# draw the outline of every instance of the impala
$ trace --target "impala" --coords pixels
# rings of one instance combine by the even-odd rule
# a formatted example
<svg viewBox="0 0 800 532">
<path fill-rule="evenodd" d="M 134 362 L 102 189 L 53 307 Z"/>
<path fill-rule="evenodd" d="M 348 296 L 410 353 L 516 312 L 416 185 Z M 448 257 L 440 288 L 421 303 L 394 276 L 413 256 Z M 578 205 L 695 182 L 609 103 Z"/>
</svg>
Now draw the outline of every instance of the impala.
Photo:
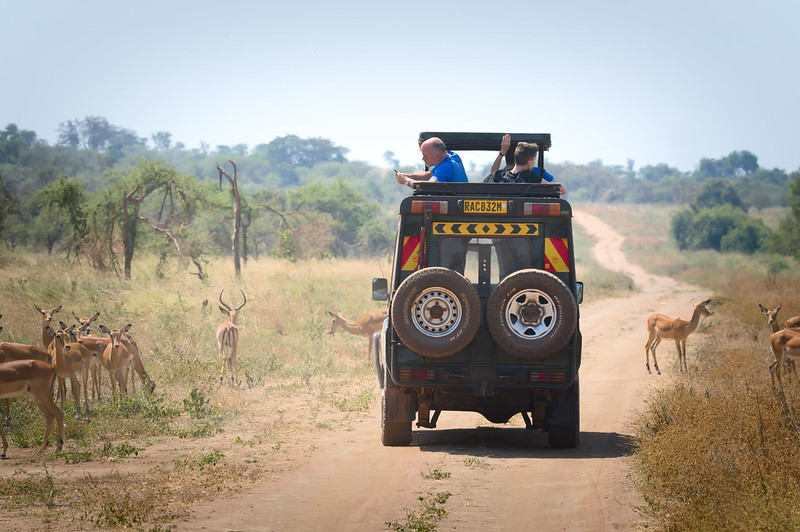
<svg viewBox="0 0 800 532">
<path fill-rule="evenodd" d="M 78 330 L 79 342 L 98 355 L 97 382 L 96 387 L 98 401 L 100 397 L 100 376 L 99 367 L 102 363 L 102 356 L 108 343 L 109 338 L 89 334 L 89 325 L 101 314 L 99 312 L 88 318 L 81 318 L 73 313 L 74 317 L 78 320 L 81 325 Z M 128 333 L 124 333 L 120 339 L 131 354 L 131 359 L 132 369 L 138 374 L 144 388 L 151 394 L 154 390 L 156 385 L 145 369 L 140 355 L 140 351 L 136 342 Z M 135 376 L 131 371 L 131 384 L 134 388 Z M 95 391 L 93 389 L 93 400 Z"/>
<path fill-rule="evenodd" d="M 773 387 L 775 382 L 775 375 L 782 388 L 782 373 L 784 363 L 788 360 L 793 360 L 800 357 L 800 332 L 796 329 L 784 329 L 770 334 L 770 347 L 775 358 L 775 361 L 769 368 L 771 374 Z"/>
<path fill-rule="evenodd" d="M 92 401 L 100 401 L 102 358 L 102 354 L 105 348 L 107 341 L 106 337 L 93 336 L 101 342 L 98 343 L 86 342 L 83 337 L 88 336 L 90 332 L 89 326 L 99 317 L 100 311 L 87 318 L 81 318 L 72 311 L 73 316 L 79 324 L 78 330 L 75 330 L 75 341 L 79 342 L 84 348 L 89 350 L 93 355 L 90 360 L 89 371 L 92 381 Z M 84 383 L 85 387 L 88 384 Z"/>
<path fill-rule="evenodd" d="M 221 385 L 223 381 L 225 371 L 227 367 L 232 383 L 235 384 L 236 380 L 237 353 L 239 337 L 239 332 L 237 324 L 240 310 L 246 304 L 247 300 L 244 292 L 240 289 L 244 300 L 240 305 L 234 308 L 223 301 L 222 296 L 224 289 L 222 289 L 219 296 L 219 300 L 221 305 L 219 308 L 222 314 L 227 316 L 228 320 L 222 322 L 218 327 L 216 333 L 216 337 L 219 353 L 222 358 L 222 366 L 219 380 Z"/>
<path fill-rule="evenodd" d="M 57 424 L 57 451 L 61 451 L 63 443 L 63 414 L 53 400 L 52 394 L 56 373 L 52 365 L 38 360 L 18 360 L 0 364 L 0 398 L 9 399 L 26 393 L 44 415 L 46 420 L 46 428 L 41 451 L 46 448 L 52 428 L 54 417 Z M 0 458 L 5 459 L 9 445 L 1 422 L 0 424 L 0 436 L 2 437 L 3 451 Z"/>
<path fill-rule="evenodd" d="M 689 335 L 696 330 L 701 316 L 708 316 L 712 314 L 705 308 L 710 302 L 710 298 L 695 304 L 691 320 L 687 321 L 680 318 L 674 318 L 658 313 L 651 314 L 646 320 L 649 336 L 645 347 L 646 351 L 646 366 L 649 373 L 651 373 L 649 359 L 651 352 L 656 371 L 660 375 L 655 352 L 661 340 L 667 338 L 674 339 L 678 353 L 680 371 L 688 371 L 686 360 L 686 340 Z"/>
<path fill-rule="evenodd" d="M 21 360 L 38 360 L 49 363 L 50 361 L 50 356 L 48 352 L 36 345 L 14 343 L 8 342 L 0 342 L 0 363 Z M 6 398 L 6 407 L 5 416 L 7 420 L 10 416 L 10 398 Z"/>
<path fill-rule="evenodd" d="M 777 315 L 783 306 L 781 302 L 776 309 L 770 310 L 759 304 L 760 310 L 767 315 L 769 324 L 771 325 L 773 333 L 779 331 L 779 326 L 777 322 Z M 795 316 L 785 320 L 784 324 L 787 329 L 800 327 L 800 316 Z"/>
<path fill-rule="evenodd" d="M 121 336 L 126 334 L 132 324 L 128 324 L 121 329 L 108 329 L 105 325 L 100 325 L 101 331 L 110 336 L 102 357 L 103 364 L 110 376 L 112 389 L 112 398 L 116 401 L 116 390 L 118 386 L 121 394 L 127 392 L 127 375 L 131 360 L 131 353 L 125 343 L 121 340 Z"/>
<path fill-rule="evenodd" d="M 352 335 L 366 337 L 369 339 L 369 349 L 368 353 L 371 357 L 373 350 L 373 335 L 381 330 L 383 322 L 388 317 L 388 308 L 382 308 L 367 313 L 360 318 L 357 322 L 353 323 L 346 320 L 341 313 L 335 314 L 327 310 L 328 315 L 333 318 L 330 326 L 328 330 L 328 334 L 333 334 L 339 327 Z"/>
<path fill-rule="evenodd" d="M 69 335 L 73 326 L 71 326 L 66 330 L 59 330 L 55 332 L 54 339 L 50 346 L 50 353 L 58 379 L 59 387 L 59 394 L 61 398 L 61 407 L 63 411 L 66 394 L 66 385 L 65 380 L 69 378 L 73 397 L 76 405 L 76 419 L 80 419 L 80 385 L 76 376 L 79 372 L 85 384 L 88 379 L 88 371 L 91 354 L 88 350 L 83 350 L 79 348 L 73 349 L 73 345 L 69 340 Z M 84 386 L 84 405 L 87 424 L 89 420 L 88 393 Z"/>
<path fill-rule="evenodd" d="M 42 314 L 42 344 L 45 349 L 48 349 L 50 344 L 52 341 L 54 336 L 54 332 L 50 325 L 51 322 L 55 314 L 61 310 L 62 305 L 50 310 L 40 308 L 38 305 L 34 304 L 34 307 Z"/>
</svg>

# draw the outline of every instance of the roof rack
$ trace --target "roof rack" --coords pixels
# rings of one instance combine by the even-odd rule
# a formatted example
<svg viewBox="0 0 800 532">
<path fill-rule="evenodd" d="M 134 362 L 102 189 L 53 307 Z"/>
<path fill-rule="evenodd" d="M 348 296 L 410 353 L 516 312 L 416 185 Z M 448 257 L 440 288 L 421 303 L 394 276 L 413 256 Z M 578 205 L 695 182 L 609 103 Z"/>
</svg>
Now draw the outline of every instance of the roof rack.
<svg viewBox="0 0 800 532">
<path fill-rule="evenodd" d="M 560 198 L 560 185 L 548 183 L 462 183 L 427 181 L 415 183 L 413 196 L 430 196 L 434 195 L 445 196 L 509 196 L 555 198 Z"/>
<path fill-rule="evenodd" d="M 475 150 L 496 151 L 500 149 L 503 133 L 450 132 L 420 132 L 419 137 L 419 143 L 433 137 L 438 137 L 444 142 L 448 150 Z M 515 149 L 517 142 L 529 142 L 536 143 L 542 151 L 547 151 L 551 146 L 551 135 L 547 133 L 511 133 L 512 144 L 510 149 Z"/>
</svg>

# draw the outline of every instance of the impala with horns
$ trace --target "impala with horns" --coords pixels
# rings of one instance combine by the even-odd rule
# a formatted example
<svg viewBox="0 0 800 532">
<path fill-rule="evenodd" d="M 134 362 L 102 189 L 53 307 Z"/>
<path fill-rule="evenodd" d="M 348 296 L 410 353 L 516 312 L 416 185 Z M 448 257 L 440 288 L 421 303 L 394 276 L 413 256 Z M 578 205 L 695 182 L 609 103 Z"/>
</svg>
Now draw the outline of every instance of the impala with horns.
<svg viewBox="0 0 800 532">
<path fill-rule="evenodd" d="M 57 451 L 61 451 L 63 443 L 63 414 L 53 400 L 52 394 L 56 373 L 54 368 L 50 364 L 37 360 L 19 360 L 0 364 L 0 398 L 10 399 L 27 393 L 39 410 L 44 414 L 46 421 L 46 428 L 41 450 L 45 449 L 48 443 L 54 418 L 57 424 Z M 0 458 L 5 459 L 9 445 L 1 422 L 0 424 L 0 437 L 2 437 L 3 451 Z"/>
<path fill-rule="evenodd" d="M 646 320 L 649 336 L 645 347 L 646 351 L 646 366 L 649 373 L 651 373 L 649 359 L 652 352 L 654 367 L 660 376 L 660 371 L 657 363 L 655 350 L 663 338 L 674 339 L 678 354 L 680 371 L 688 371 L 686 359 L 686 338 L 695 331 L 699 324 L 700 316 L 710 316 L 711 314 L 706 307 L 710 302 L 710 298 L 695 304 L 691 320 L 687 321 L 680 318 L 674 318 L 658 313 L 651 314 Z"/>
<path fill-rule="evenodd" d="M 223 301 L 222 296 L 224 289 L 222 289 L 219 296 L 219 300 L 221 305 L 219 308 L 222 314 L 229 318 L 218 326 L 216 333 L 216 337 L 219 353 L 222 358 L 222 366 L 219 380 L 221 385 L 223 381 L 225 371 L 227 367 L 232 383 L 236 382 L 237 353 L 239 338 L 238 322 L 239 312 L 247 302 L 244 292 L 240 289 L 243 298 L 243 302 L 235 308 Z"/>
</svg>

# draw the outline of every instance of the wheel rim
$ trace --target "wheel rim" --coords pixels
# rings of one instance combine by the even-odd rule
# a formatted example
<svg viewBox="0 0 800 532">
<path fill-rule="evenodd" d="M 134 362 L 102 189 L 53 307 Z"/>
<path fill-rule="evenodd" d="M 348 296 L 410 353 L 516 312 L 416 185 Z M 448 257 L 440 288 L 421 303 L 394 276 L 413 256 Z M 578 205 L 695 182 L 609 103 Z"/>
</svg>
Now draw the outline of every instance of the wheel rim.
<svg viewBox="0 0 800 532">
<path fill-rule="evenodd" d="M 553 329 L 557 322 L 555 306 L 553 299 L 545 293 L 538 290 L 523 290 L 515 295 L 508 303 L 505 310 L 505 319 L 510 330 L 517 336 L 526 340 L 536 339 L 546 335 Z"/>
<path fill-rule="evenodd" d="M 414 302 L 413 307 L 415 327 L 422 333 L 430 337 L 440 337 L 445 336 L 458 327 L 461 320 L 462 312 L 461 304 L 455 294 L 443 288 L 435 288 L 421 293 Z"/>
</svg>

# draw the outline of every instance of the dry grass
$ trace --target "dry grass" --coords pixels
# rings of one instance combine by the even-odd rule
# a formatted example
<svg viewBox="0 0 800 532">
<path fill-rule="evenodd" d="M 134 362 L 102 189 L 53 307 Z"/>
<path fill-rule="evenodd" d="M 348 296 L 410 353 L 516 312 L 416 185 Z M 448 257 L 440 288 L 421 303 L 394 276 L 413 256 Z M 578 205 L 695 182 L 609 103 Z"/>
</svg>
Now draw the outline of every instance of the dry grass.
<svg viewBox="0 0 800 532">
<path fill-rule="evenodd" d="M 309 433 L 348 425 L 375 401 L 373 367 L 368 359 L 366 340 L 341 333 L 328 336 L 327 309 L 355 318 L 382 305 L 370 300 L 371 280 L 389 269 L 376 261 L 312 261 L 296 263 L 267 259 L 248 262 L 238 282 L 228 260 L 208 264 L 209 282 L 203 283 L 176 265 L 157 277 L 153 258 L 140 257 L 135 261 L 132 282 L 55 258 L 27 255 L 4 256 L 0 263 L 0 323 L 3 327 L 0 340 L 38 344 L 41 336 L 40 315 L 32 305 L 49 308 L 64 305 L 55 318 L 72 324 L 72 311 L 82 317 L 100 311 L 99 323 L 115 328 L 130 322 L 146 368 L 157 384 L 154 396 L 144 396 L 140 387 L 118 407 L 111 404 L 108 375 L 104 374 L 104 402 L 91 404 L 93 422 L 76 421 L 70 396 L 65 411 L 65 451 L 54 453 L 52 445 L 42 456 L 34 452 L 45 430 L 42 416 L 25 396 L 12 400 L 12 415 L 6 426 L 11 444 L 8 461 L 0 464 L 0 528 L 11 522 L 15 529 L 60 528 L 71 522 L 107 529 L 169 530 L 169 523 L 186 515 L 186 505 L 237 491 L 273 470 L 294 467 L 286 450 L 307 445 Z M 220 289 L 229 304 L 241 301 L 240 287 L 249 298 L 240 315 L 239 384 L 219 387 L 220 362 L 213 333 L 223 317 L 217 308 Z"/>
<path fill-rule="evenodd" d="M 636 478 L 649 506 L 643 510 L 655 518 L 663 530 L 800 530 L 800 434 L 793 428 L 800 424 L 800 377 L 793 373 L 786 379 L 785 394 L 773 391 L 768 367 L 774 359 L 768 348 L 769 329 L 765 315 L 758 310 L 759 302 L 771 309 L 783 302 L 782 318 L 800 314 L 800 295 L 796 291 L 800 278 L 796 263 L 777 275 L 769 276 L 767 257 L 678 252 L 667 238 L 669 209 L 643 210 L 612 208 L 604 217 L 620 231 L 637 233 L 627 238 L 635 250 L 630 256 L 654 273 L 667 274 L 712 289 L 714 314 L 703 327 L 716 333 L 698 347 L 698 363 L 648 398 L 647 406 L 637 425 Z"/>
</svg>

